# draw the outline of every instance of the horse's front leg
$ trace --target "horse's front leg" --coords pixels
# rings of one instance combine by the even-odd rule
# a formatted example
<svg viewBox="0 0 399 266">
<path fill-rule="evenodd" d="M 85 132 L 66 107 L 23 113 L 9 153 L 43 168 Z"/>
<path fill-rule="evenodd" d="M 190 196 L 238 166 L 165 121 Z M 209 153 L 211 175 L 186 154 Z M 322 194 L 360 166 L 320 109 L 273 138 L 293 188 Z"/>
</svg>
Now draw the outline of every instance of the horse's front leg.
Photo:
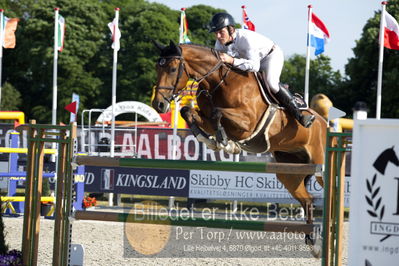
<svg viewBox="0 0 399 266">
<path fill-rule="evenodd" d="M 225 146 L 227 146 L 228 142 L 228 140 L 226 132 L 224 128 L 221 123 L 221 119 L 223 116 L 223 115 L 219 108 L 214 108 L 212 111 L 212 120 L 216 121 L 216 129 L 215 127 L 216 135 L 216 140 L 220 143 L 221 143 Z"/>
<path fill-rule="evenodd" d="M 220 150 L 215 140 L 211 138 L 211 135 L 214 135 L 215 133 L 214 127 L 212 125 L 211 120 L 201 115 L 193 108 L 185 106 L 180 110 L 181 115 L 186 122 L 196 138 L 201 142 L 204 142 L 210 149 L 215 150 Z"/>
</svg>

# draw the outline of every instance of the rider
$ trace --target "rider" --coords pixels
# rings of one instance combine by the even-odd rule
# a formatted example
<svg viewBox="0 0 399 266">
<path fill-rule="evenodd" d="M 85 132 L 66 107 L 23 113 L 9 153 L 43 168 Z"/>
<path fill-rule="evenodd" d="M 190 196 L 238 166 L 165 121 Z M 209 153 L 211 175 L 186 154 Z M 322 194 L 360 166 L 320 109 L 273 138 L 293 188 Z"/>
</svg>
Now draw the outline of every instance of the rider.
<svg viewBox="0 0 399 266">
<path fill-rule="evenodd" d="M 265 73 L 266 81 L 267 85 L 274 94 L 282 106 L 303 126 L 307 128 L 310 127 L 315 118 L 314 115 L 303 115 L 297 106 L 295 100 L 292 95 L 279 81 L 284 61 L 284 56 L 282 50 L 268 38 L 260 34 L 253 31 L 241 29 L 235 29 L 235 22 L 232 16 L 227 13 L 217 13 L 212 18 L 210 25 L 210 32 L 214 33 L 216 38 L 215 49 L 222 52 L 220 56 L 222 61 L 230 64 L 244 71 L 249 71 L 253 72 L 262 71 Z"/>
</svg>

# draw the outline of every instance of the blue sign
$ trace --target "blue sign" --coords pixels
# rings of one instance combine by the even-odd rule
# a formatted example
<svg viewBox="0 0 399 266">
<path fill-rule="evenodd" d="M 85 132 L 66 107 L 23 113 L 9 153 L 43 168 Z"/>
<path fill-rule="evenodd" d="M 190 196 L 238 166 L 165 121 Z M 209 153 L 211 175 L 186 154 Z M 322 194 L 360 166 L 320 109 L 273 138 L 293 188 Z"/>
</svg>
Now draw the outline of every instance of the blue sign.
<svg viewBox="0 0 399 266">
<path fill-rule="evenodd" d="M 85 192 L 100 192 L 107 193 L 128 194 L 151 195 L 188 197 L 189 179 L 189 170 L 175 170 L 157 169 L 135 168 L 113 167 L 105 167 L 85 166 Z"/>
</svg>

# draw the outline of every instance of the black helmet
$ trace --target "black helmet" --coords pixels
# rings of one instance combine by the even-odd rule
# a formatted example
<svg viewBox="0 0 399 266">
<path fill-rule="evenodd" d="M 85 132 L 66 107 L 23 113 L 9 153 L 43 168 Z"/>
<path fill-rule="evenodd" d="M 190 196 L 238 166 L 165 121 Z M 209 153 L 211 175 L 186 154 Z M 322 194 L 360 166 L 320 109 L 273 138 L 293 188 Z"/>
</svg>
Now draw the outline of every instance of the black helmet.
<svg viewBox="0 0 399 266">
<path fill-rule="evenodd" d="M 227 26 L 233 26 L 234 28 L 235 22 L 233 18 L 230 14 L 226 13 L 218 13 L 213 16 L 209 25 L 209 32 L 214 32 L 218 31 L 223 28 Z"/>
</svg>

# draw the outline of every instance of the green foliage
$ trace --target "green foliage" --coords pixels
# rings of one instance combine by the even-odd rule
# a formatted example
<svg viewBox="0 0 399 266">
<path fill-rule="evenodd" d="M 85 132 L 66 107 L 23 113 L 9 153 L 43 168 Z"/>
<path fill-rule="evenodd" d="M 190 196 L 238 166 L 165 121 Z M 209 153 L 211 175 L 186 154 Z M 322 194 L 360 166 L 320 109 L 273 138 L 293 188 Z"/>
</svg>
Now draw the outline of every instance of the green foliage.
<svg viewBox="0 0 399 266">
<path fill-rule="evenodd" d="M 5 9 L 5 15 L 9 17 L 19 17 L 20 21 L 16 32 L 17 44 L 16 49 L 4 49 L 3 66 L 3 84 L 1 109 L 25 111 L 27 119 L 35 119 L 40 123 L 47 123 L 51 121 L 53 90 L 53 57 L 54 7 L 60 7 L 60 14 L 66 19 L 66 35 L 64 51 L 58 54 L 58 104 L 57 121 L 68 122 L 70 113 L 63 109 L 71 100 L 72 92 L 80 94 L 80 112 L 84 109 L 109 107 L 111 101 L 113 52 L 111 46 L 110 31 L 106 25 L 114 19 L 114 7 L 120 7 L 120 15 L 119 26 L 122 34 L 120 51 L 118 52 L 117 91 L 117 101 L 135 100 L 149 104 L 151 90 L 156 81 L 155 62 L 158 57 L 158 52 L 150 40 L 166 44 L 171 40 L 178 42 L 180 11 L 171 9 L 164 5 L 143 0 L 107 0 L 101 1 L 85 0 L 0 0 L 0 6 Z M 367 102 L 373 115 L 375 106 L 378 59 L 378 31 L 380 14 L 376 13 L 365 25 L 361 39 L 357 41 L 354 51 L 355 56 L 346 66 L 347 77 L 343 79 L 338 71 L 332 70 L 329 58 L 322 55 L 310 62 L 310 97 L 320 92 L 328 95 L 337 107 L 349 113 L 356 100 L 363 100 Z M 399 84 L 398 66 L 399 58 L 398 51 L 385 49 L 382 106 L 383 117 L 399 117 L 398 104 L 399 94 L 395 84 Z M 209 46 L 214 46 L 214 35 L 208 33 L 208 24 L 213 14 L 224 10 L 204 5 L 195 5 L 186 10 L 189 27 L 189 37 L 192 42 Z M 282 74 L 281 81 L 289 84 L 294 91 L 303 94 L 305 69 L 305 56 L 294 55 L 287 59 Z M 395 17 L 399 17 L 399 0 L 392 0 L 386 9 Z"/>
<path fill-rule="evenodd" d="M 330 64 L 330 58 L 324 55 L 320 55 L 317 59 L 310 61 L 309 81 L 310 79 L 309 88 L 309 101 L 312 96 L 318 93 L 323 93 L 330 97 L 331 91 L 340 83 L 342 78 L 340 72 L 333 70 Z M 306 65 L 306 56 L 295 54 L 285 61 L 285 62 L 281 77 L 281 81 L 288 84 L 293 92 L 296 92 L 302 95 L 304 94 L 305 69 Z"/>
<path fill-rule="evenodd" d="M 49 179 L 47 178 L 43 178 L 42 185 L 42 196 L 50 196 L 51 194 L 50 186 L 49 181 Z"/>
<path fill-rule="evenodd" d="M 22 101 L 20 92 L 13 87 L 10 83 L 7 82 L 3 84 L 1 91 L 1 106 L 0 110 L 4 110 L 3 111 L 7 110 L 12 111 L 17 110 L 21 107 Z"/>
<path fill-rule="evenodd" d="M 186 14 L 189 27 L 189 34 L 190 40 L 194 43 L 200 44 L 212 47 L 214 46 L 215 40 L 214 35 L 209 33 L 208 25 L 212 17 L 215 13 L 222 12 L 227 12 L 221 9 L 216 9 L 212 7 L 204 5 L 196 5 L 186 9 Z"/>
<path fill-rule="evenodd" d="M 30 5 L 25 5 L 23 1 L 15 1 L 20 4 L 15 15 L 19 17 L 20 21 L 16 32 L 17 44 L 15 49 L 5 50 L 4 63 L 4 75 L 13 86 L 21 92 L 23 103 L 21 110 L 25 112 L 28 118 L 33 118 L 41 122 L 50 122 L 53 93 L 53 52 L 54 20 L 54 7 L 61 7 L 60 14 L 66 19 L 66 32 L 65 47 L 62 53 L 59 53 L 58 62 L 58 119 L 67 123 L 69 115 L 63 108 L 71 101 L 72 92 L 79 94 L 82 106 L 86 106 L 87 101 L 94 103 L 93 99 L 97 99 L 100 94 L 101 79 L 94 74 L 92 62 L 100 52 L 101 45 L 105 40 L 106 25 L 104 25 L 105 15 L 92 1 L 88 0 L 71 1 L 67 0 L 56 1 L 52 0 L 43 0 L 41 1 L 32 1 Z"/>
<path fill-rule="evenodd" d="M 357 41 L 356 46 L 353 50 L 354 52 L 354 58 L 351 58 L 346 66 L 346 72 L 348 79 L 343 83 L 339 94 L 337 98 L 345 107 L 346 111 L 350 109 L 356 101 L 365 101 L 369 108 L 369 117 L 375 117 L 376 103 L 379 49 L 378 41 L 381 12 L 376 12 L 373 17 L 369 19 L 364 27 L 361 38 Z M 399 80 L 399 75 L 398 71 L 399 63 L 399 51 L 384 48 L 384 61 L 383 66 L 382 89 L 381 117 L 388 118 L 399 118 L 399 109 L 398 105 L 399 99 L 399 92 L 398 88 Z M 387 10 L 392 16 L 398 20 L 399 16 L 399 0 L 391 0 L 387 6 Z"/>
</svg>

